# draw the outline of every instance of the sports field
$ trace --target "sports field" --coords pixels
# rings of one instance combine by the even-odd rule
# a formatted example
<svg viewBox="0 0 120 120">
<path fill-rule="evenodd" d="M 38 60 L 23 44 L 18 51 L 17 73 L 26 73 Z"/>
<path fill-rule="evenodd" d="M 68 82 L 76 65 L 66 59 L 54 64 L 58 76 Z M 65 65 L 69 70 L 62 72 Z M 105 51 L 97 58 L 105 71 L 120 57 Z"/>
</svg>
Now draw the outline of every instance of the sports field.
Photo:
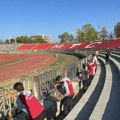
<svg viewBox="0 0 120 120">
<path fill-rule="evenodd" d="M 10 80 L 11 79 L 24 75 L 24 74 L 32 72 L 43 68 L 48 66 L 53 63 L 57 60 L 57 57 L 53 56 L 54 55 L 42 54 L 0 54 L 0 81 Z"/>
</svg>

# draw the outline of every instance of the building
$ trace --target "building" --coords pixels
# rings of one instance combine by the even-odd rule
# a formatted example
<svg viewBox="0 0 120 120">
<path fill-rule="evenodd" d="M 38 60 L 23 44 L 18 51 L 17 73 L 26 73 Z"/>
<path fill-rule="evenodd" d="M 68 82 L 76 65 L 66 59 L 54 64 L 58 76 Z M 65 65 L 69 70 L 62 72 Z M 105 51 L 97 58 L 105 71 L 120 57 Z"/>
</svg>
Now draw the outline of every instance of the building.
<svg viewBox="0 0 120 120">
<path fill-rule="evenodd" d="M 30 39 L 34 41 L 36 38 L 37 36 L 38 38 L 38 36 L 43 38 L 47 43 L 52 43 L 52 38 L 50 36 L 41 34 L 37 34 L 35 35 L 31 35 L 28 37 L 32 38 Z"/>
</svg>

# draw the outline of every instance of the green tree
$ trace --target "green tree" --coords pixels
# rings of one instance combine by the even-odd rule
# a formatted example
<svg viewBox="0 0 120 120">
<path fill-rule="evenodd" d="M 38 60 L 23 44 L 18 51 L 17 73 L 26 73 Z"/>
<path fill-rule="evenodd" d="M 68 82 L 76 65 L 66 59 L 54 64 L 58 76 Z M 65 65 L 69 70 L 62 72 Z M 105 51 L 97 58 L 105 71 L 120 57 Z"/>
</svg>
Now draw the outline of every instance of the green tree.
<svg viewBox="0 0 120 120">
<path fill-rule="evenodd" d="M 67 43 L 69 40 L 69 34 L 66 32 L 64 32 L 64 33 L 58 36 L 59 39 L 60 37 L 60 43 Z"/>
<path fill-rule="evenodd" d="M 5 44 L 9 44 L 9 40 L 7 38 L 5 41 Z"/>
<path fill-rule="evenodd" d="M 8 40 L 7 38 L 5 41 L 6 44 L 10 44 L 15 43 L 15 39 L 11 38 L 13 39 Z"/>
<path fill-rule="evenodd" d="M 110 39 L 112 39 L 114 36 L 115 35 L 111 32 L 110 31 L 109 38 Z"/>
<path fill-rule="evenodd" d="M 120 22 L 117 22 L 116 26 L 115 27 L 114 31 L 116 38 L 120 38 Z"/>
<path fill-rule="evenodd" d="M 94 29 L 96 28 L 92 28 L 94 27 L 90 24 L 87 24 L 83 26 L 82 27 L 81 31 L 78 27 L 77 31 L 76 29 L 77 33 L 76 38 L 78 42 L 89 41 L 94 41 L 98 39 L 98 32 Z"/>
<path fill-rule="evenodd" d="M 28 43 L 29 39 L 27 36 L 21 36 L 16 38 L 17 43 Z"/>
<path fill-rule="evenodd" d="M 85 41 L 86 37 L 86 35 L 85 31 L 81 30 L 79 28 L 75 31 L 77 32 L 76 37 L 77 42 L 81 42 Z"/>
<path fill-rule="evenodd" d="M 11 43 L 15 43 L 15 39 L 11 39 L 10 42 Z"/>
<path fill-rule="evenodd" d="M 107 39 L 109 37 L 108 34 L 108 33 L 105 27 L 102 27 L 99 33 L 99 39 Z"/>
<path fill-rule="evenodd" d="M 75 40 L 73 34 L 70 34 L 69 37 L 68 42 L 74 42 Z"/>
<path fill-rule="evenodd" d="M 35 43 L 47 43 L 42 36 L 36 36 L 35 41 Z"/>
<path fill-rule="evenodd" d="M 91 24 L 87 24 L 82 27 L 82 31 L 84 31 L 85 42 L 86 41 L 94 41 L 98 39 L 98 33 L 95 29 Z"/>
</svg>

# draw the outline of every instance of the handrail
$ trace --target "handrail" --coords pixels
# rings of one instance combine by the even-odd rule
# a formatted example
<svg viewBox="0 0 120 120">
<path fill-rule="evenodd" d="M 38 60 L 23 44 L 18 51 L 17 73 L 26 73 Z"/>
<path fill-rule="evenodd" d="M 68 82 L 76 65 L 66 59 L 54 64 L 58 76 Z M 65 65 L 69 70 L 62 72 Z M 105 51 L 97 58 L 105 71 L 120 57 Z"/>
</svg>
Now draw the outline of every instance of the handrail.
<svg viewBox="0 0 120 120">
<path fill-rule="evenodd" d="M 33 94 L 40 100 L 43 99 L 42 94 L 42 90 L 45 89 L 51 90 L 53 89 L 53 85 L 55 81 L 54 81 L 57 75 L 63 74 L 65 68 L 67 67 L 67 69 L 72 69 L 69 66 L 72 64 L 74 64 L 72 66 L 74 65 L 75 68 L 71 71 L 69 71 L 73 73 L 70 74 L 72 78 L 71 79 L 75 76 L 76 76 L 77 67 L 81 65 L 78 65 L 81 63 L 79 62 L 74 62 L 76 63 L 72 63 L 70 64 L 64 67 L 59 68 L 54 70 L 48 71 L 50 72 L 43 73 L 37 76 L 31 76 L 26 79 L 23 80 L 23 79 L 18 80 L 19 82 L 20 80 L 23 84 L 26 90 L 32 90 Z M 5 85 L 4 87 L 0 87 L 0 94 L 1 94 L 0 98 L 1 102 L 0 100 L 1 111 L 4 111 L 5 116 L 7 112 L 7 111 L 11 109 L 11 102 L 14 103 L 15 103 L 15 98 L 13 99 L 12 97 L 8 96 L 8 94 L 9 90 L 13 90 L 13 84 L 15 83 L 10 83 L 12 84 Z M 6 110 L 6 106 L 8 106 L 8 107 Z"/>
</svg>

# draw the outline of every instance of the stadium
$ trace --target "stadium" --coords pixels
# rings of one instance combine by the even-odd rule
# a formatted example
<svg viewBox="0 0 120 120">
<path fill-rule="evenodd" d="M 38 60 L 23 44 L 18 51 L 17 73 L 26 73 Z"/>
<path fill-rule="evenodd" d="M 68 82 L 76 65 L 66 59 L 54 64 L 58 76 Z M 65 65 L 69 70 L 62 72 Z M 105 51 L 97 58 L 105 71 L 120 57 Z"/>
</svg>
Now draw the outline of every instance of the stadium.
<svg viewBox="0 0 120 120">
<path fill-rule="evenodd" d="M 14 118 L 9 115 L 15 106 L 15 101 L 16 97 L 14 94 L 13 87 L 14 83 L 18 81 L 22 82 L 26 90 L 31 90 L 34 95 L 39 101 L 43 102 L 43 100 L 47 98 L 50 100 L 54 100 L 57 104 L 57 106 L 51 103 L 47 103 L 45 107 L 46 113 L 48 116 L 47 120 L 49 120 L 49 114 L 52 118 L 50 120 L 56 118 L 56 120 L 88 120 L 88 119 L 92 120 L 116 120 L 119 116 L 120 107 L 119 104 L 119 98 L 120 94 L 119 90 L 120 78 L 120 39 L 114 39 L 110 40 L 103 40 L 92 42 L 84 42 L 62 43 L 56 44 L 52 43 L 36 44 L 0 44 L 0 77 L 0 111 L 1 117 L 0 115 L 0 120 L 10 119 L 11 120 L 24 120 L 21 114 L 17 114 Z M 74 107 L 66 117 L 63 117 L 60 113 L 58 107 L 61 101 L 60 94 L 54 87 L 55 79 L 57 75 L 62 75 L 67 76 L 71 79 L 74 89 L 75 93 L 73 101 L 74 101 Z M 98 49 L 99 54 L 96 73 L 90 85 L 84 94 L 82 92 L 82 87 L 80 81 L 76 75 L 77 72 L 82 70 L 82 64 L 87 62 L 90 58 L 90 56 Z M 110 55 L 109 62 L 106 66 L 105 59 L 105 54 L 108 49 L 110 50 Z M 50 95 L 45 95 L 42 93 L 46 90 Z M 57 92 L 57 97 L 53 94 Z M 56 111 L 53 110 L 57 107 Z M 111 114 L 113 119 L 110 118 Z M 115 114 L 112 113 L 115 112 Z"/>
</svg>

